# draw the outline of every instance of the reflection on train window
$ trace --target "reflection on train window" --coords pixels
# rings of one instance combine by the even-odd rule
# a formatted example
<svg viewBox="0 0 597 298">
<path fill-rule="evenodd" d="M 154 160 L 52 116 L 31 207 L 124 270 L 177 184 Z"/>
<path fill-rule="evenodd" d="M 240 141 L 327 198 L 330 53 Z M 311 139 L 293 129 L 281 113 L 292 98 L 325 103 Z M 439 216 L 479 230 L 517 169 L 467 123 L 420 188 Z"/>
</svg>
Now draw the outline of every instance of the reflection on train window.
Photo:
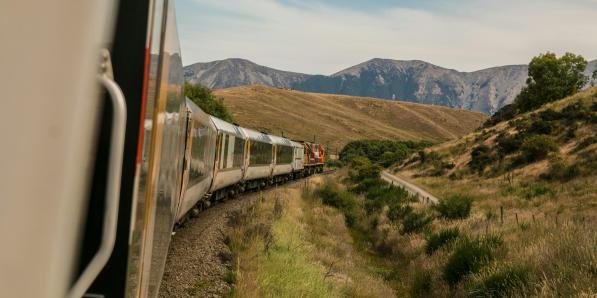
<svg viewBox="0 0 597 298">
<path fill-rule="evenodd" d="M 293 158 L 293 151 L 292 147 L 277 145 L 276 148 L 276 164 L 289 164 L 292 162 Z"/>
<path fill-rule="evenodd" d="M 236 137 L 235 136 L 234 141 L 233 166 L 235 168 L 240 168 L 243 164 L 243 157 L 245 141 L 240 138 Z"/>
<path fill-rule="evenodd" d="M 228 148 L 230 136 L 226 134 L 223 134 L 222 137 L 222 152 L 220 160 L 221 161 L 220 166 L 220 168 L 228 168 L 228 162 L 229 152 Z"/>
<path fill-rule="evenodd" d="M 206 152 L 208 141 L 209 131 L 207 127 L 203 126 L 197 122 L 193 122 L 193 127 L 191 131 L 191 136 L 192 140 L 191 145 L 191 157 L 189 171 L 189 186 L 195 185 L 207 177 L 207 173 L 206 160 L 207 156 Z"/>
<path fill-rule="evenodd" d="M 271 164 L 272 158 L 272 144 L 264 143 L 256 141 L 250 141 L 250 156 L 249 165 L 267 165 Z"/>
</svg>

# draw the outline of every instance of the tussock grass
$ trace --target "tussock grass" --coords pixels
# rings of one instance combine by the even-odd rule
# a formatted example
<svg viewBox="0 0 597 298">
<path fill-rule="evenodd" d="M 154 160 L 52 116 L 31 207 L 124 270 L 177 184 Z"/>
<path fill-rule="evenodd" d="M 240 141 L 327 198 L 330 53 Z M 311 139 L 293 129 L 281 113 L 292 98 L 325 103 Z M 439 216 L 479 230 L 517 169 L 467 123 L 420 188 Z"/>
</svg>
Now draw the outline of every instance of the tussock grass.
<svg viewBox="0 0 597 298">
<path fill-rule="evenodd" d="M 390 297 L 394 294 L 387 282 L 369 267 L 369 263 L 358 252 L 353 249 L 350 231 L 345 222 L 345 215 L 336 209 L 325 205 L 320 197 L 315 195 L 313 189 L 326 185 L 320 177 L 309 179 L 308 188 L 298 184 L 290 188 L 276 190 L 273 194 L 267 195 L 255 205 L 231 217 L 230 226 L 225 233 L 234 256 L 235 265 L 231 268 L 234 290 L 231 297 Z M 334 191 L 344 191 L 339 188 Z"/>
<path fill-rule="evenodd" d="M 412 272 L 421 267 L 432 272 L 432 285 L 429 296 L 440 297 L 466 296 L 479 297 L 592 297 L 597 295 L 597 182 L 597 145 L 593 139 L 597 128 L 593 106 L 597 106 L 597 87 L 566 99 L 549 104 L 535 112 L 475 133 L 461 139 L 430 148 L 447 162 L 455 163 L 454 168 L 439 176 L 430 176 L 435 166 L 419 161 L 411 162 L 399 168 L 400 175 L 441 198 L 447 198 L 464 194 L 474 199 L 469 216 L 464 218 L 441 217 L 433 221 L 430 226 L 432 233 L 424 237 L 423 245 L 409 248 L 412 254 L 402 254 Z M 442 246 L 440 233 L 447 228 L 458 228 L 460 237 L 450 245 Z M 480 145 L 493 149 L 490 156 L 477 155 L 478 168 L 470 168 L 471 150 Z M 521 132 L 527 136 L 535 134 L 543 136 L 527 142 L 521 154 L 524 138 L 515 136 Z M 488 250 L 482 245 L 484 237 L 497 246 Z M 522 158 L 521 163 L 512 168 L 516 158 Z M 407 281 L 411 286 L 415 280 L 412 275 Z M 486 235 L 501 235 L 497 239 Z M 550 140 L 558 143 L 556 149 Z M 433 253 L 427 255 L 427 246 Z M 424 253 L 416 254 L 418 248 Z"/>
</svg>

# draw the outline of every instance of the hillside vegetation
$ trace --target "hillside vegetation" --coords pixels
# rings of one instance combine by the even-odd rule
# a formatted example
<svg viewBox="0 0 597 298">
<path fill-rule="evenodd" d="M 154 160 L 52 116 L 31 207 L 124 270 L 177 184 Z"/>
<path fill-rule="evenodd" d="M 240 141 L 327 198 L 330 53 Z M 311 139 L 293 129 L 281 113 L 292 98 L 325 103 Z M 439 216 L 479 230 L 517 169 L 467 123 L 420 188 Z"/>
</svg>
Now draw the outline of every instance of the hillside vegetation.
<svg viewBox="0 0 597 298">
<path fill-rule="evenodd" d="M 597 183 L 597 87 L 548 104 L 538 109 L 485 129 L 479 130 L 460 139 L 425 149 L 392 169 L 397 175 L 421 186 L 443 200 L 434 209 L 457 210 L 463 205 L 470 205 L 470 215 L 444 218 L 431 224 L 428 233 L 417 237 L 422 242 L 412 241 L 403 249 L 418 252 L 409 258 L 425 275 L 421 277 L 426 283 L 422 290 L 425 295 L 448 296 L 458 293 L 476 297 L 520 295 L 525 296 L 592 296 L 597 294 Z M 438 247 L 438 243 L 454 243 Z"/>
<path fill-rule="evenodd" d="M 231 113 L 233 118 L 241 125 L 275 134 L 282 134 L 293 139 L 304 140 L 316 140 L 338 151 L 347 143 L 354 140 L 369 139 L 392 140 L 420 140 L 443 141 L 457 138 L 469 133 L 486 120 L 486 116 L 480 113 L 435 106 L 350 96 L 310 93 L 254 85 L 213 91 L 215 95 L 223 98 L 225 105 Z"/>
</svg>

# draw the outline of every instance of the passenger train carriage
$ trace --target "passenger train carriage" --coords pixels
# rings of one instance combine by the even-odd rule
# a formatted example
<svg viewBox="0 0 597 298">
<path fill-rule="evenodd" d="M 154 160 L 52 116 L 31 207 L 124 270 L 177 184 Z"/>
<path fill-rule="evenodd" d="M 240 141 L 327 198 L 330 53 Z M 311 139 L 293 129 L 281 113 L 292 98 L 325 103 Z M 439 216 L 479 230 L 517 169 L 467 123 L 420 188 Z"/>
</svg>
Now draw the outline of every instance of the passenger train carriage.
<svg viewBox="0 0 597 298">
<path fill-rule="evenodd" d="M 16 26 L 1 26 L 0 31 L 8 42 L 4 49 L 1 74 L 10 74 L 1 78 L 4 99 L 0 103 L 0 129 L 6 145 L 0 149 L 0 203 L 0 234 L 4 236 L 0 256 L 0 297 L 157 297 L 173 229 L 187 218 L 214 203 L 250 190 L 256 190 L 322 171 L 326 154 L 321 144 L 295 141 L 242 127 L 206 114 L 183 94 L 183 73 L 173 0 L 80 1 L 75 5 L 67 0 L 13 2 L 11 9 L 0 10 L 0 19 Z M 27 111 L 27 121 L 23 121 L 20 111 Z M 27 34 L 21 36 L 14 27 Z"/>
</svg>

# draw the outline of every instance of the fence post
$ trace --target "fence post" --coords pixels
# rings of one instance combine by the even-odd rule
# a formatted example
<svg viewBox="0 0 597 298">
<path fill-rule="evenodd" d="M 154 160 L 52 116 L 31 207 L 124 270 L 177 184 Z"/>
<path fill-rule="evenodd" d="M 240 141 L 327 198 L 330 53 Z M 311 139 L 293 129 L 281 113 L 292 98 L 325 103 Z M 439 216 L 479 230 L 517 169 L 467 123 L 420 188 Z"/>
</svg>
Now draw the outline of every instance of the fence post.
<svg viewBox="0 0 597 298">
<path fill-rule="evenodd" d="M 504 220 L 504 213 L 503 206 L 500 206 L 500 222 L 503 226 Z"/>
<path fill-rule="evenodd" d="M 519 224 L 518 215 L 519 214 L 515 213 L 516 221 L 517 226 Z"/>
</svg>

